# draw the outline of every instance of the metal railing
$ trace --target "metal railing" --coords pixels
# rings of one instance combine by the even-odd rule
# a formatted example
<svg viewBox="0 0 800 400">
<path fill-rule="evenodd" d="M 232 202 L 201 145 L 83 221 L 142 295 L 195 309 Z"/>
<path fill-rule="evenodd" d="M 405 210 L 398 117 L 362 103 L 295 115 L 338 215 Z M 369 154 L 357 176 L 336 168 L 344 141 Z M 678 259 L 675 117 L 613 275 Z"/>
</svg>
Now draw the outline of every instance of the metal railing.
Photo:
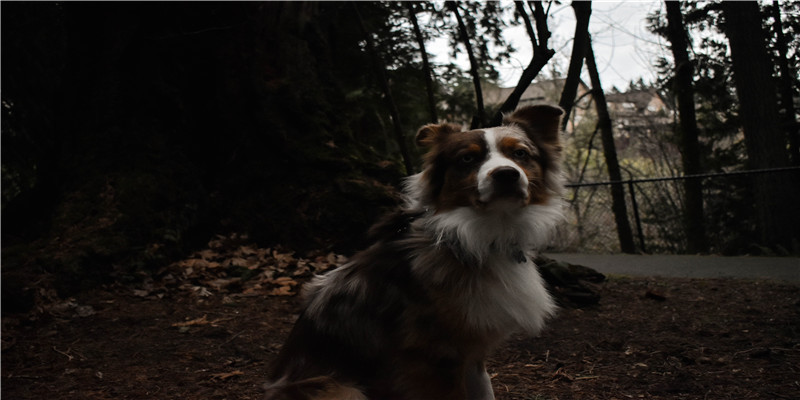
<svg viewBox="0 0 800 400">
<path fill-rule="evenodd" d="M 615 219 L 612 210 L 611 186 L 620 185 L 624 188 L 627 213 L 638 251 L 645 253 L 664 253 L 677 254 L 686 253 L 688 244 L 684 218 L 684 180 L 701 179 L 704 199 L 704 223 L 709 252 L 719 254 L 740 254 L 756 243 L 756 213 L 753 196 L 753 178 L 776 174 L 789 174 L 792 182 L 800 186 L 800 167 L 780 168 L 701 174 L 673 177 L 647 178 L 597 182 L 568 184 L 565 194 L 567 201 L 567 221 L 558 228 L 549 250 L 557 252 L 620 253 L 620 246 Z"/>
</svg>

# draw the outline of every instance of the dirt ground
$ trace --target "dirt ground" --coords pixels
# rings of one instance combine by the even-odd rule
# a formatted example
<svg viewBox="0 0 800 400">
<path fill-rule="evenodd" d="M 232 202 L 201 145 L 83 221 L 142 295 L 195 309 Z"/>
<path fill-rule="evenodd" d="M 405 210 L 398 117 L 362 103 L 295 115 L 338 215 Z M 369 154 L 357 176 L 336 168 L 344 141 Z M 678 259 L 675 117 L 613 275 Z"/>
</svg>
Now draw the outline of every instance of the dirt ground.
<svg viewBox="0 0 800 400">
<path fill-rule="evenodd" d="M 275 356 L 299 311 L 298 286 L 311 274 L 341 264 L 343 257 L 331 254 L 299 259 L 289 252 L 228 243 L 210 248 L 135 284 L 113 284 L 80 296 L 43 306 L 26 315 L 2 315 L 2 395 L 3 399 L 260 399 L 269 361 Z M 598 286 L 602 296 L 599 305 L 581 309 L 563 309 L 539 338 L 514 337 L 494 354 L 488 365 L 498 400 L 523 399 L 557 400 L 572 399 L 800 399 L 800 289 L 797 285 L 743 280 L 636 279 L 612 277 Z"/>
</svg>

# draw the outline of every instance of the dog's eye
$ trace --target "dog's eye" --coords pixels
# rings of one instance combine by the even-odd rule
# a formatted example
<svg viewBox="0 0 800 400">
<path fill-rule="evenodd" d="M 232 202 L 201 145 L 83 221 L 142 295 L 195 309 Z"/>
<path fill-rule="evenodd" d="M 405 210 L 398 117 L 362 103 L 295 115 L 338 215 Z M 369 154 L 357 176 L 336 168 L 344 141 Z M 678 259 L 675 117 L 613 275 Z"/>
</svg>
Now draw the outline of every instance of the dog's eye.
<svg viewBox="0 0 800 400">
<path fill-rule="evenodd" d="M 466 165 L 471 164 L 475 161 L 476 161 L 476 156 L 473 154 L 465 154 L 461 156 L 460 161 L 461 163 Z"/>
<path fill-rule="evenodd" d="M 528 159 L 530 157 L 530 153 L 527 150 L 523 149 L 516 149 L 512 154 L 513 157 L 517 159 L 524 160 Z"/>
</svg>

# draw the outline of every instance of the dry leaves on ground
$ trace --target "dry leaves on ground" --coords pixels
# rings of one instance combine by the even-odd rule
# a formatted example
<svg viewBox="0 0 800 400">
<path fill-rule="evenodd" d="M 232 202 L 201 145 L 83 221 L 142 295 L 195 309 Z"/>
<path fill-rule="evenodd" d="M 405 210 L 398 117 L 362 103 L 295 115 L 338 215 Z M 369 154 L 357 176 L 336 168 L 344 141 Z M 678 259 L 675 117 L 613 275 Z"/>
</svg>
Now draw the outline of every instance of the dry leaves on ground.
<svg viewBox="0 0 800 400">
<path fill-rule="evenodd" d="M 249 242 L 246 235 L 233 234 L 228 236 L 217 235 L 214 239 L 210 240 L 207 248 L 196 252 L 185 259 L 174 263 L 162 269 L 154 279 L 145 281 L 140 288 L 134 289 L 134 295 L 142 297 L 160 297 L 170 289 L 177 289 L 184 292 L 189 292 L 198 297 L 206 297 L 221 295 L 232 299 L 237 297 L 269 295 L 274 296 L 292 296 L 298 293 L 301 281 L 315 274 L 319 274 L 346 263 L 347 257 L 333 253 L 321 254 L 308 258 L 298 257 L 294 252 L 277 248 L 263 248 Z"/>
</svg>

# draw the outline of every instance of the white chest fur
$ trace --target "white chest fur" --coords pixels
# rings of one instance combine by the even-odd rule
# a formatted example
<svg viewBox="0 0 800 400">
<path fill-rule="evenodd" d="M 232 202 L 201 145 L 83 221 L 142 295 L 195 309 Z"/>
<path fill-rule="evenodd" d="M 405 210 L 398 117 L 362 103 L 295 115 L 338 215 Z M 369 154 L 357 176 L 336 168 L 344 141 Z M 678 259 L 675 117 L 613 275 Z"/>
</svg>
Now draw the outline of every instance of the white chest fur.
<svg viewBox="0 0 800 400">
<path fill-rule="evenodd" d="M 487 270 L 482 273 L 480 278 L 472 280 L 465 287 L 457 288 L 464 320 L 468 326 L 479 331 L 509 333 L 520 330 L 533 335 L 537 334 L 542 328 L 547 317 L 553 314 L 556 307 L 546 288 L 536 267 L 530 260 L 520 263 L 510 257 L 499 257 L 502 259 L 488 266 Z"/>
<path fill-rule="evenodd" d="M 546 241 L 553 225 L 562 218 L 559 200 L 553 199 L 548 204 L 531 206 L 514 210 L 490 212 L 479 212 L 470 208 L 460 208 L 430 216 L 421 220 L 422 229 L 430 233 L 436 246 L 441 250 L 448 247 L 466 264 L 457 269 L 439 268 L 428 264 L 435 263 L 435 257 L 418 257 L 412 269 L 430 282 L 437 282 L 451 291 L 450 295 L 458 299 L 456 307 L 467 327 L 481 331 L 509 333 L 520 330 L 532 334 L 538 334 L 547 318 L 553 314 L 556 308 L 534 263 L 527 257 L 522 257 L 521 251 L 537 247 Z"/>
</svg>

